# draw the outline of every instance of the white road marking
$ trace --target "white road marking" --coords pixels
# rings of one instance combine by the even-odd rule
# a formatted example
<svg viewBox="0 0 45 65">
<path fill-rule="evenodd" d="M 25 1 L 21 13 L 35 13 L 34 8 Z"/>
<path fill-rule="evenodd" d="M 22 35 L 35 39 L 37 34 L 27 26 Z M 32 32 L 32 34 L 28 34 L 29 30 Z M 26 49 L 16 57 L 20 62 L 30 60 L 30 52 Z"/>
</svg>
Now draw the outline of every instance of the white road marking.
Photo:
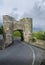
<svg viewBox="0 0 45 65">
<path fill-rule="evenodd" d="M 34 65 L 35 59 L 35 53 L 32 47 L 30 47 L 32 50 L 33 54 L 33 58 L 32 65 Z"/>
<path fill-rule="evenodd" d="M 33 54 L 33 58 L 32 65 L 34 65 L 35 59 L 35 53 L 32 47 L 28 45 L 29 48 L 31 48 Z M 26 44 L 24 42 L 21 43 Z"/>
</svg>

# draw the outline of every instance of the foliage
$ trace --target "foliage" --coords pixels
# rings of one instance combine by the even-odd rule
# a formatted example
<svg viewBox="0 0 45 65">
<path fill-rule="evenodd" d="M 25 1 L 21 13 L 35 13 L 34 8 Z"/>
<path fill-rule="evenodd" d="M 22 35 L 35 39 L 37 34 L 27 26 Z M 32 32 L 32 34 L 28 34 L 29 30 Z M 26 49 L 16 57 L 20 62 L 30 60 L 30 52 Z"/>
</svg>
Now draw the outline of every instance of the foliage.
<svg viewBox="0 0 45 65">
<path fill-rule="evenodd" d="M 3 34 L 3 26 L 1 26 L 0 29 L 0 34 Z"/>
<path fill-rule="evenodd" d="M 20 37 L 21 35 L 22 34 L 18 31 L 15 31 L 13 34 L 14 37 Z"/>
<path fill-rule="evenodd" d="M 22 18 L 21 20 L 20 18 L 20 21 L 24 21 L 25 19 L 26 18 Z"/>
<path fill-rule="evenodd" d="M 36 37 L 32 37 L 32 41 L 34 42 L 38 39 Z"/>
<path fill-rule="evenodd" d="M 33 32 L 32 34 L 32 38 L 35 37 L 40 40 L 45 40 L 45 32 L 38 31 L 40 32 Z"/>
</svg>

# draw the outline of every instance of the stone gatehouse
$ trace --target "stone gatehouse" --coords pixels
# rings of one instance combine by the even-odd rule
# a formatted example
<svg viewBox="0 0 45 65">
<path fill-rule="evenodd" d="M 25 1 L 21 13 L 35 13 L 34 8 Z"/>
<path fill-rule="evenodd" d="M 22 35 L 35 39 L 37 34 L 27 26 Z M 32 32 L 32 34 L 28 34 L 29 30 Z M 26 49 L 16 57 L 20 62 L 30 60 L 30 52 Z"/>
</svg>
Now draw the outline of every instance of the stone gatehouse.
<svg viewBox="0 0 45 65">
<path fill-rule="evenodd" d="M 13 39 L 13 35 L 12 35 L 14 31 L 18 30 L 19 31 L 21 32 L 21 40 L 26 42 L 30 43 L 30 41 L 32 38 L 32 18 L 24 18 L 24 20 L 16 21 L 13 17 L 6 15 L 4 15 L 3 18 L 3 24 L 4 36 L 4 43 L 6 46 L 12 43 Z"/>
</svg>

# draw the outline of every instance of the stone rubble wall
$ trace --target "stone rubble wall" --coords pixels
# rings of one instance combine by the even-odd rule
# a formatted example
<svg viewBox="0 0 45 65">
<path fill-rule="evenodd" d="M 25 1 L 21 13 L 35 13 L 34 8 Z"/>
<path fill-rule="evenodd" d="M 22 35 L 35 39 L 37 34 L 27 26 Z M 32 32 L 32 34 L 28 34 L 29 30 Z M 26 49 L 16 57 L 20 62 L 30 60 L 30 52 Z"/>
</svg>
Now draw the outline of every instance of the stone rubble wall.
<svg viewBox="0 0 45 65">
<path fill-rule="evenodd" d="M 24 21 L 19 21 L 17 22 L 13 17 L 6 15 L 4 15 L 3 18 L 3 27 L 5 35 L 5 45 L 7 46 L 11 44 L 13 40 L 13 36 L 12 35 L 14 30 L 23 30 L 23 33 L 24 41 L 30 43 L 30 41 L 32 38 L 32 18 L 24 18 Z"/>
</svg>

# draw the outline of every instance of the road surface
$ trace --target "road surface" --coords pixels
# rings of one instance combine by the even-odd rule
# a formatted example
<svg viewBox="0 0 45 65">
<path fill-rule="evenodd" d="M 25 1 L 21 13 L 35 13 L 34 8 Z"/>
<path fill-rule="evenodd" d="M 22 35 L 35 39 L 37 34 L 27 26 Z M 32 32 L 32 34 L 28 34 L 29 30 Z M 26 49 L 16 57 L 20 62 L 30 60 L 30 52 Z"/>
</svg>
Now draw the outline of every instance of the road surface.
<svg viewBox="0 0 45 65">
<path fill-rule="evenodd" d="M 26 42 L 22 42 L 19 40 L 14 40 L 14 43 L 12 45 L 7 48 L 3 50 L 0 50 L 0 65 L 40 65 L 43 60 L 44 58 L 45 60 L 45 50 L 39 48 L 26 44 L 24 43 Z"/>
</svg>

